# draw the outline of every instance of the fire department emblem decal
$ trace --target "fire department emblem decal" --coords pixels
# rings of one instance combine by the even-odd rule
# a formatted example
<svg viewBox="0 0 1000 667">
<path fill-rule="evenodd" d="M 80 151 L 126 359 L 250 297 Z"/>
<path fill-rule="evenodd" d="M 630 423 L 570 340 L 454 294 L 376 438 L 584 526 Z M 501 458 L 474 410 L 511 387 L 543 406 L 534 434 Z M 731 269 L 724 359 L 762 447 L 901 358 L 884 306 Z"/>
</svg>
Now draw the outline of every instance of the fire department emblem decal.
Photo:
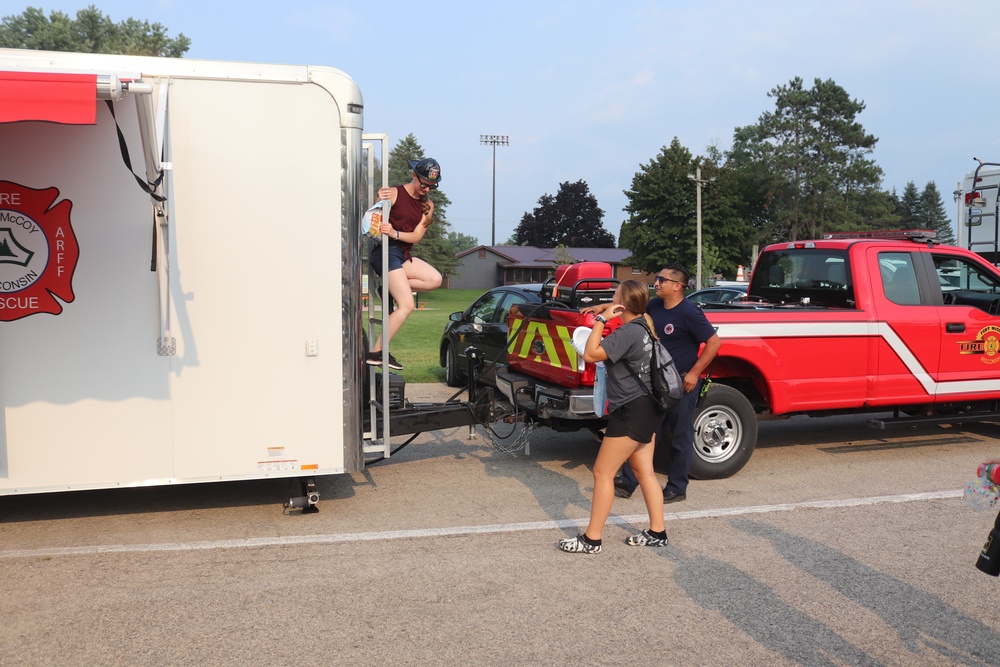
<svg viewBox="0 0 1000 667">
<path fill-rule="evenodd" d="M 79 247 L 70 222 L 71 201 L 63 200 L 55 203 L 59 198 L 58 188 L 37 190 L 7 181 L 0 181 L 0 321 L 12 321 L 38 313 L 60 314 L 63 309 L 61 302 L 70 303 L 75 297 L 72 288 L 72 279 L 79 256 Z"/>
<path fill-rule="evenodd" d="M 1000 326 L 991 325 L 985 327 L 979 331 L 974 341 L 966 341 L 960 342 L 960 354 L 965 355 L 981 355 L 981 361 L 986 364 L 995 364 L 1000 362 Z"/>
</svg>

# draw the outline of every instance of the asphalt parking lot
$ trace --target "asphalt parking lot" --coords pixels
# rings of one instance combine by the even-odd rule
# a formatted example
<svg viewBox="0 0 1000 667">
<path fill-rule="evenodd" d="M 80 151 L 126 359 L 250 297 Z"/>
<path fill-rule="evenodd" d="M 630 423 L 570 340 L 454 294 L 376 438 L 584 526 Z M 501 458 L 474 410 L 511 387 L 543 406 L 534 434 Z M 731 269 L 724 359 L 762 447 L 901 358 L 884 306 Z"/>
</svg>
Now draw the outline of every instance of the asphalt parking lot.
<svg viewBox="0 0 1000 667">
<path fill-rule="evenodd" d="M 959 497 L 979 461 L 1000 453 L 997 424 L 873 432 L 857 417 L 761 423 L 761 446 L 743 471 L 728 480 L 693 482 L 686 502 L 665 506 L 670 545 L 664 549 L 627 547 L 623 539 L 646 525 L 641 496 L 617 501 L 601 555 L 562 554 L 554 544 L 586 523 L 592 489 L 590 467 L 598 445 L 588 433 L 559 434 L 539 428 L 532 436 L 531 454 L 502 452 L 462 429 L 425 434 L 391 459 L 358 473 L 319 479 L 321 512 L 307 516 L 281 507 L 298 486 L 282 480 L 0 497 L 0 665 L 232 664 L 483 665 L 651 662 L 668 665 L 1000 665 L 999 581 L 976 570 L 974 564 L 995 514 L 972 512 Z M 409 388 L 411 397 L 433 399 L 444 389 L 429 385 Z"/>
</svg>

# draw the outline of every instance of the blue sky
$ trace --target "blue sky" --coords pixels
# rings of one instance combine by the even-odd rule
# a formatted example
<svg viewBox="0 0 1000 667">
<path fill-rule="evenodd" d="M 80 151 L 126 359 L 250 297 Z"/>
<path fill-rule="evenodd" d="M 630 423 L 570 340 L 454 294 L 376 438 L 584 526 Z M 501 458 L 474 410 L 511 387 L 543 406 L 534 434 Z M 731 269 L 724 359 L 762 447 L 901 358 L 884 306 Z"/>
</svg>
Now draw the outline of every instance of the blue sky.
<svg viewBox="0 0 1000 667">
<path fill-rule="evenodd" d="M 0 0 L 0 15 L 20 14 L 29 5 L 73 14 L 91 2 L 117 22 L 129 17 L 163 23 L 173 37 L 182 32 L 193 40 L 188 58 L 327 65 L 344 70 L 358 82 L 364 95 L 366 132 L 388 132 L 392 143 L 410 133 L 442 164 L 443 190 L 453 202 L 447 216 L 456 230 L 491 242 L 492 148 L 478 144 L 480 134 L 508 134 L 510 146 L 496 148 L 496 239 L 501 244 L 543 194 L 556 194 L 560 182 L 585 180 L 605 213 L 605 227 L 618 237 L 632 176 L 676 136 L 695 155 L 711 144 L 727 150 L 735 127 L 754 123 L 763 111 L 774 109 L 767 92 L 799 75 L 809 86 L 815 78 L 832 79 L 867 107 L 858 120 L 879 139 L 873 157 L 884 170 L 883 188 L 902 190 L 910 179 L 920 188 L 935 180 L 951 216 L 956 214 L 951 194 L 965 173 L 975 168 L 973 156 L 1000 163 L 1000 128 L 990 120 L 1000 115 L 1000 63 L 988 56 L 1000 39 L 1000 26 L 983 6 L 939 0 L 779 0 L 752 2 L 730 0 L 597 2 L 588 1 L 429 2 L 352 2 L 153 0 L 144 3 L 109 0 L 14 3 Z"/>
</svg>

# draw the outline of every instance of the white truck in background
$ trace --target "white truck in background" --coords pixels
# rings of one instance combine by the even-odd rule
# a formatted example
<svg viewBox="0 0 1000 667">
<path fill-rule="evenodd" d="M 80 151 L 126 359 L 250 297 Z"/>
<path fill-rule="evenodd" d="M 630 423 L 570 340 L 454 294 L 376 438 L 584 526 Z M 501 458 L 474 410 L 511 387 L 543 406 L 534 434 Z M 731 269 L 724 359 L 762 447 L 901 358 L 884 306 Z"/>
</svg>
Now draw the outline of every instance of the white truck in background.
<svg viewBox="0 0 1000 667">
<path fill-rule="evenodd" d="M 301 478 L 306 494 L 291 506 L 315 509 L 314 477 L 362 470 L 369 455 L 389 456 L 388 435 L 418 432 L 473 423 L 478 413 L 465 403 L 413 410 L 386 410 L 361 387 L 382 384 L 362 361 L 362 240 L 364 153 L 373 137 L 385 146 L 386 135 L 364 135 L 361 90 L 347 74 L 332 68 L 0 49 L 0 495 L 264 478 Z"/>
</svg>

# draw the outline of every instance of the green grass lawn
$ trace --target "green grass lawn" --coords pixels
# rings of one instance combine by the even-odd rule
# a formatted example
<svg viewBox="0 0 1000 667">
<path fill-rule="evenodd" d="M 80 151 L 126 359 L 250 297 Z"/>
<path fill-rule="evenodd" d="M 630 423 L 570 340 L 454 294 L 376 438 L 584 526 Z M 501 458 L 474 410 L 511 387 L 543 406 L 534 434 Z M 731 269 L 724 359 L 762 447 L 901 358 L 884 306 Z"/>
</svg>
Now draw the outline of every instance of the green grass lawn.
<svg viewBox="0 0 1000 667">
<path fill-rule="evenodd" d="M 408 383 L 444 382 L 445 370 L 440 365 L 439 353 L 441 337 L 450 314 L 457 311 L 463 311 L 477 298 L 483 294 L 485 290 L 456 290 L 440 289 L 435 291 L 417 295 L 418 307 L 407 320 L 390 344 L 391 353 L 405 366 L 401 374 Z"/>
</svg>

